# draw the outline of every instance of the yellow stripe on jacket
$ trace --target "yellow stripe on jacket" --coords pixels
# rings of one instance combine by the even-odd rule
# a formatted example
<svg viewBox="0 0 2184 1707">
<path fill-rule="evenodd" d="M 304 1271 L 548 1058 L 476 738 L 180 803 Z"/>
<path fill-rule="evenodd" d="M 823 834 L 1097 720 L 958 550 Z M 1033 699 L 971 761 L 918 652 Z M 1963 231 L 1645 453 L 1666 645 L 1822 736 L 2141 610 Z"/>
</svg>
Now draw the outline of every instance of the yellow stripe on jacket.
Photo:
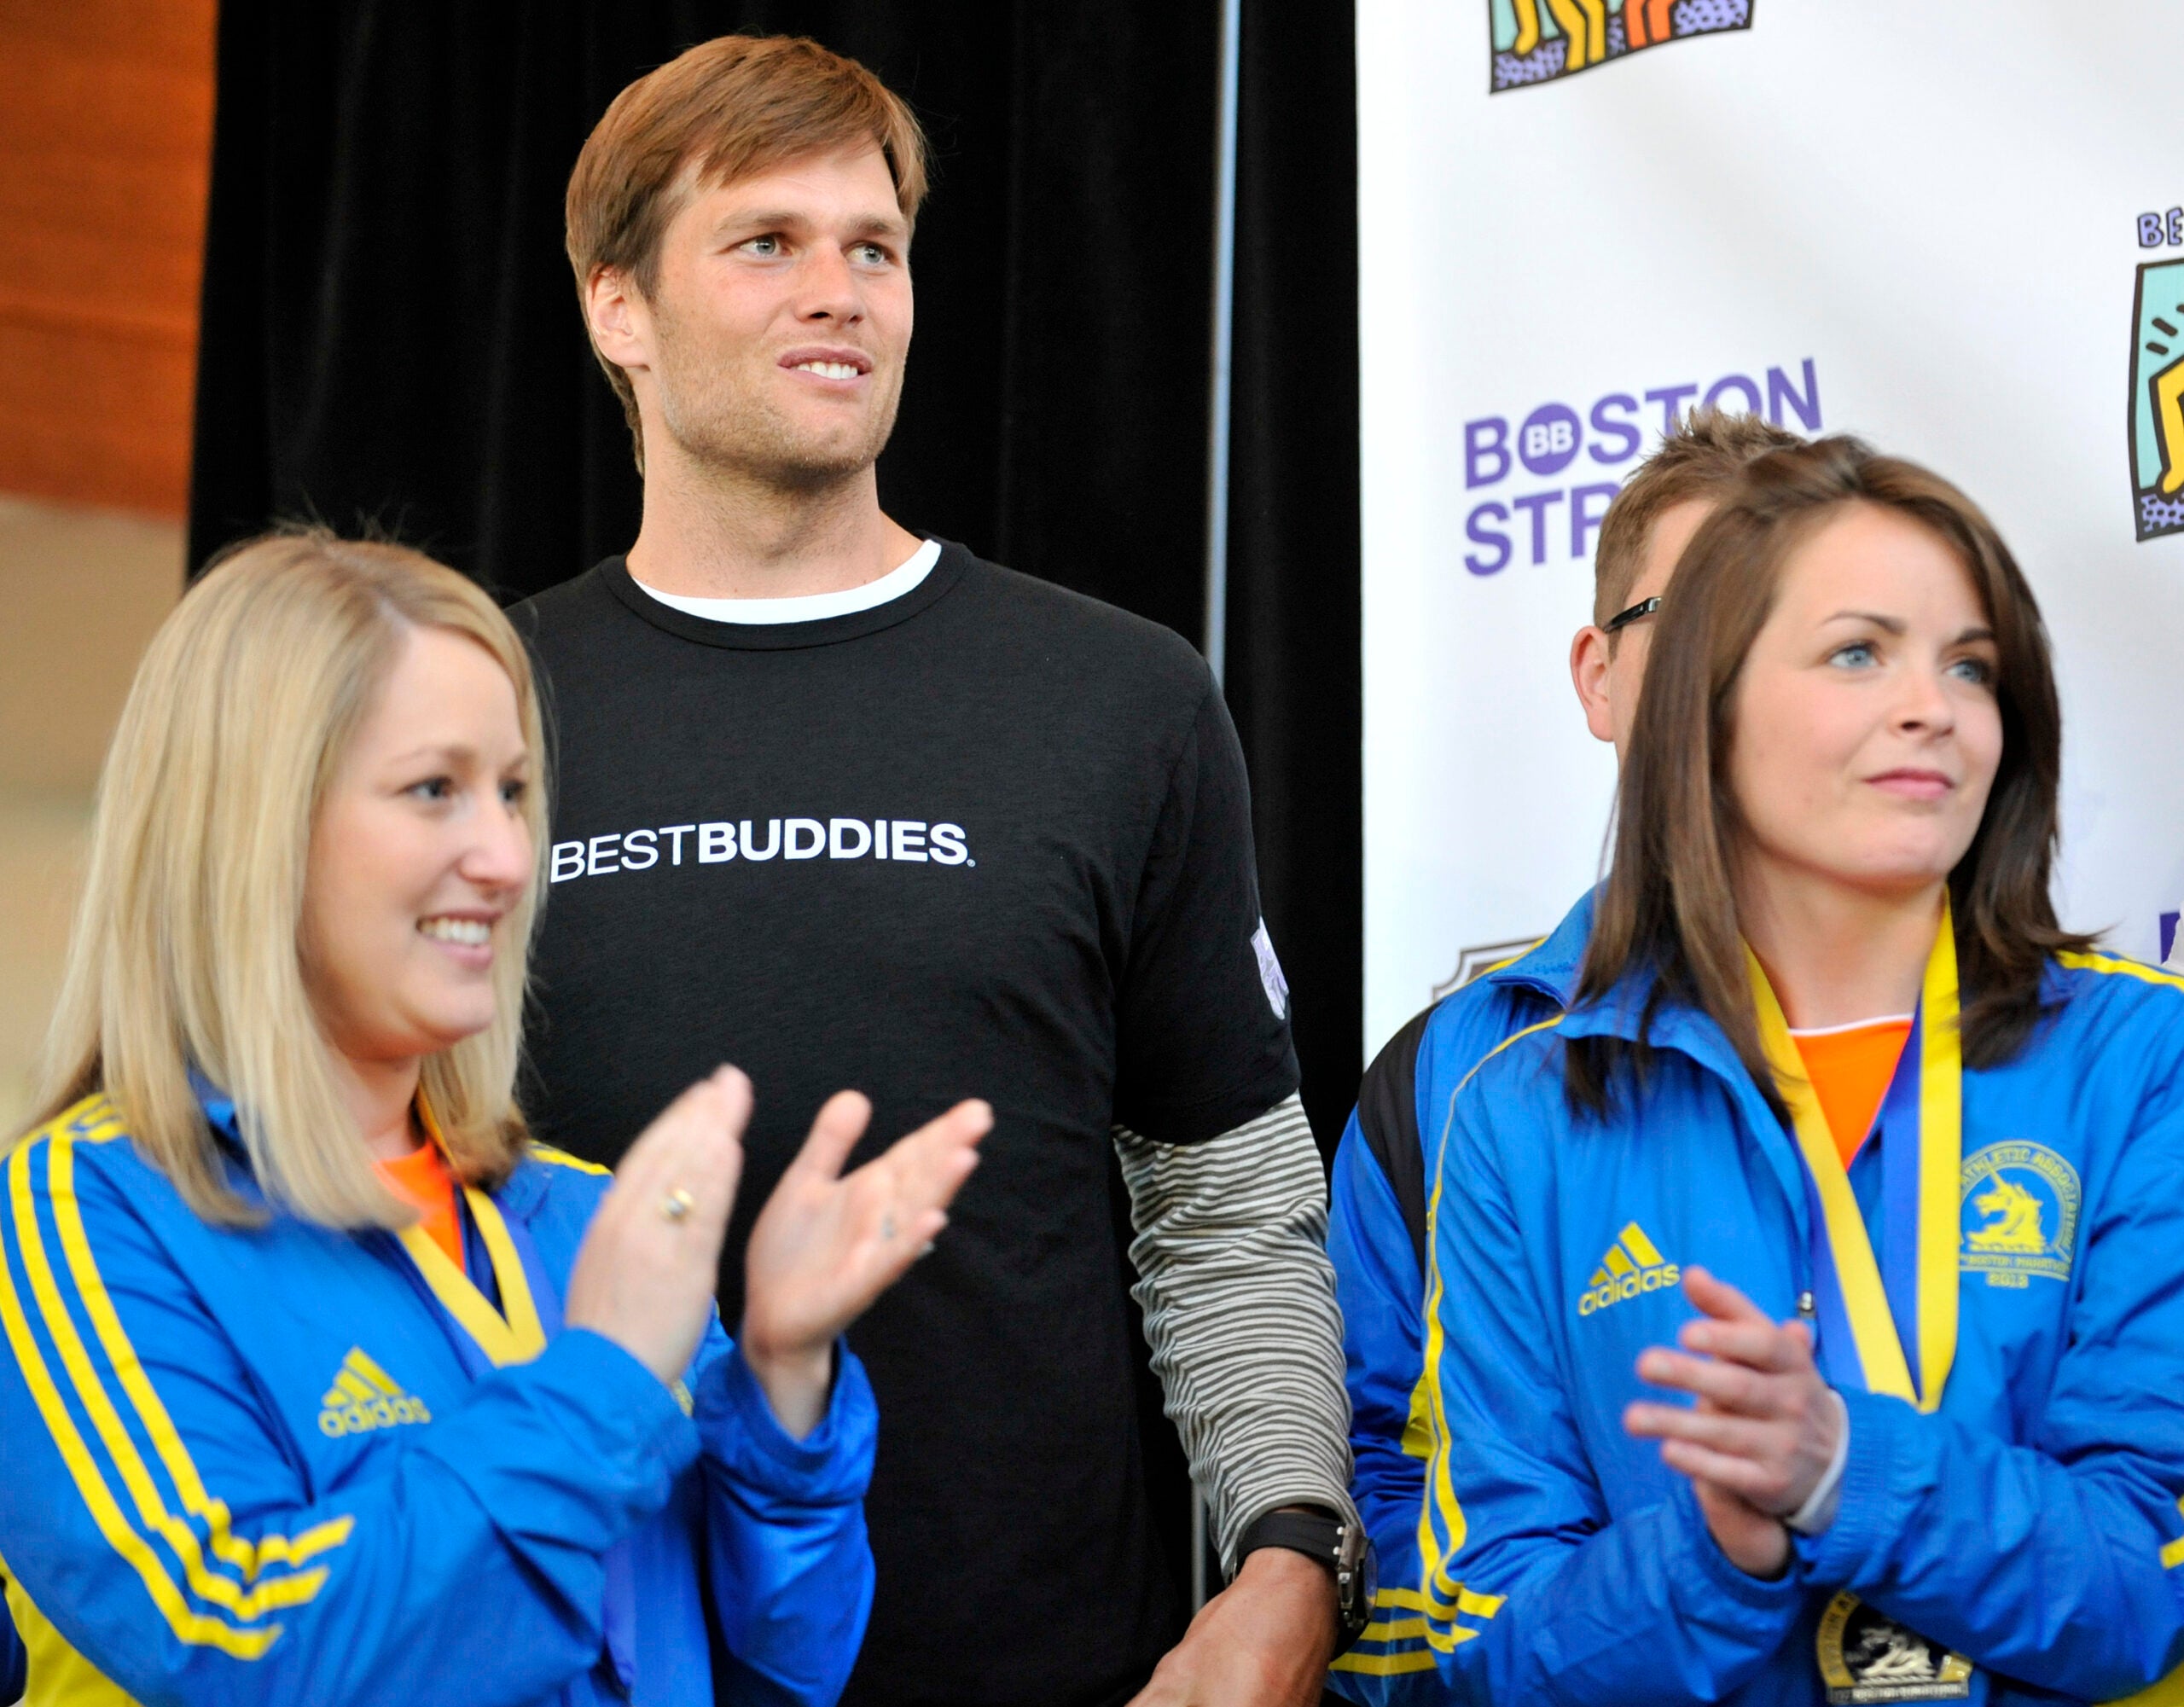
<svg viewBox="0 0 2184 1707">
<path fill-rule="evenodd" d="M 345 1542 L 353 1525 L 348 1518 L 331 1519 L 293 1537 L 270 1535 L 254 1543 L 232 1535 L 228 1507 L 210 1494 L 119 1321 L 98 1269 L 74 1188 L 74 1145 L 121 1136 L 123 1128 L 104 1098 L 91 1098 L 19 1143 L 7 1158 L 9 1213 L 0 1220 L 0 1321 L 32 1397 L 100 1535 L 134 1571 L 177 1638 L 247 1658 L 258 1658 L 280 1636 L 282 1626 L 261 1623 L 272 1610 L 308 1603 L 327 1580 L 325 1566 L 258 1580 L 268 1565 L 296 1566 Z M 75 1319 L 85 1315 L 138 1426 L 149 1439 L 185 1510 L 206 1528 L 205 1536 L 173 1512 L 111 1394 Z M 20 1267 L 38 1317 L 104 1456 L 86 1438 L 41 1345 L 15 1281 Z M 32 1176 L 41 1154 L 45 1164 L 44 1193 L 66 1262 L 67 1282 L 49 1258 Z M 182 1568 L 188 1594 L 177 1584 L 152 1538 L 164 1541 Z M 133 1524 L 108 1482 L 108 1470 L 119 1479 L 137 1515 Z M 243 1576 L 224 1576 L 205 1555 L 206 1547 Z"/>
<path fill-rule="evenodd" d="M 1482 1618 L 1492 1618 L 1505 1597 L 1477 1595 L 1448 1574 L 1447 1564 L 1461 1550 L 1467 1534 L 1466 1519 L 1455 1494 L 1449 1461 L 1452 1438 L 1442 1393 L 1440 1367 L 1445 1344 L 1440 1308 L 1445 1289 L 1434 1237 L 1446 1175 L 1447 1151 L 1455 1100 L 1486 1062 L 1522 1039 L 1561 1025 L 1564 1016 L 1559 1015 L 1519 1031 L 1496 1046 L 1467 1073 L 1452 1094 L 1434 1164 L 1434 1182 L 1427 1213 L 1427 1272 L 1424 1315 L 1426 1333 L 1423 1384 L 1432 1445 L 1419 1532 L 1421 1568 L 1420 1606 L 1432 1623 L 1426 1637 L 1432 1648 L 1446 1653 L 1477 1633 L 1454 1622 L 1459 1612 Z"/>
</svg>

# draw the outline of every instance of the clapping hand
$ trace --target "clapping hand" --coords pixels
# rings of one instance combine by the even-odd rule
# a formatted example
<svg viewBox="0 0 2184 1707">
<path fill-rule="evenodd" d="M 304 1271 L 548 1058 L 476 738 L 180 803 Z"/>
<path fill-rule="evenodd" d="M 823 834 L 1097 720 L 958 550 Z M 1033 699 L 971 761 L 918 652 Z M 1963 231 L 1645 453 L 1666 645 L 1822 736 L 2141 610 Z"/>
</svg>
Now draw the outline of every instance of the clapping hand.
<svg viewBox="0 0 2184 1707">
<path fill-rule="evenodd" d="M 593 1330 L 630 1352 L 665 1385 L 685 1373 L 712 1314 L 721 1245 L 740 1179 L 743 1154 L 741 1140 L 753 1103 L 750 1082 L 741 1072 L 726 1066 L 684 1092 L 631 1145 L 592 1219 L 570 1276 L 564 1311 L 566 1326 Z"/>
<path fill-rule="evenodd" d="M 1685 1325 L 1678 1336 L 1683 1352 L 1652 1347 L 1638 1359 L 1637 1372 L 1648 1383 L 1693 1394 L 1694 1407 L 1635 1402 L 1624 1411 L 1624 1426 L 1634 1436 L 1659 1439 L 1664 1462 L 1690 1478 L 1711 1532 L 1731 1561 L 1755 1577 L 1779 1577 L 1789 1565 L 1790 1536 L 1781 1518 L 1799 1510 L 1827 1472 L 1843 1424 L 1841 1412 L 1814 1363 L 1810 1336 L 1802 1322 L 1776 1324 L 1740 1292 L 1698 1267 L 1685 1269 L 1682 1289 L 1703 1316 Z"/>
<path fill-rule="evenodd" d="M 745 1313 L 740 1338 L 742 1352 L 786 1431 L 799 1439 L 816 1426 L 826 1410 L 834 1341 L 926 1250 L 947 1222 L 945 1208 L 977 1164 L 977 1144 L 994 1123 L 991 1109 L 980 1100 L 961 1102 L 845 1177 L 839 1171 L 871 1119 L 871 1105 L 858 1093 L 844 1091 L 824 1105 L 801 1152 L 787 1169 L 757 1220 L 747 1246 Z"/>
</svg>

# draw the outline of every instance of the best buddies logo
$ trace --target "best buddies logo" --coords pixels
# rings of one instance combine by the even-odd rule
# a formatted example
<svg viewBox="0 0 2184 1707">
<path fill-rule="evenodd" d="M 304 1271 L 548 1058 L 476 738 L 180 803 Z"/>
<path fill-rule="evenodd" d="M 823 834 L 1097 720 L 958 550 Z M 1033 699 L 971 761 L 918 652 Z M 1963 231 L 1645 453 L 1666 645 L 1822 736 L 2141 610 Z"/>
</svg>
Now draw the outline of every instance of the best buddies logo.
<svg viewBox="0 0 2184 1707">
<path fill-rule="evenodd" d="M 1823 428 L 1815 360 L 1804 357 L 1794 376 L 1784 367 L 1766 368 L 1763 380 L 1732 372 L 1704 386 L 1696 382 L 1601 395 L 1583 410 L 1560 402 L 1543 402 L 1516 422 L 1503 415 L 1479 416 L 1463 426 L 1466 489 L 1531 486 L 1532 490 L 1499 491 L 1474 503 L 1467 519 L 1467 569 L 1482 578 L 1500 572 L 1525 551 L 1536 566 L 1556 557 L 1583 560 L 1622 480 L 1600 475 L 1639 459 L 1647 428 L 1656 424 L 1664 436 L 1693 404 L 1763 415 L 1773 424 L 1813 434 Z"/>
</svg>

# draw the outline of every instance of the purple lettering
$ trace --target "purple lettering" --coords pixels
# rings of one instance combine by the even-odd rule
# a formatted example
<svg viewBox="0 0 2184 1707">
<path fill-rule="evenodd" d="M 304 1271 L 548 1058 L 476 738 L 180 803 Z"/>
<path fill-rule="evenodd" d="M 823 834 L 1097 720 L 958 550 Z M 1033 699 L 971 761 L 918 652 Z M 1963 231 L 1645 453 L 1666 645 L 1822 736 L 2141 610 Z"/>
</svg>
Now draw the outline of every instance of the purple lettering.
<svg viewBox="0 0 2184 1707">
<path fill-rule="evenodd" d="M 1507 447 L 1507 424 L 1504 417 L 1484 417 L 1465 424 L 1467 489 L 1492 485 L 1505 478 L 1510 473 L 1511 457 Z M 1480 463 L 1488 456 L 1499 460 L 1492 473 L 1481 474 Z M 1481 429 L 1490 429 L 1490 437 L 1482 441 Z"/>
<path fill-rule="evenodd" d="M 1606 413 L 1612 407 L 1626 414 L 1635 413 L 1639 406 L 1636 399 L 1626 394 L 1616 393 L 1603 397 L 1594 405 L 1589 417 L 1594 433 L 1619 438 L 1620 444 L 1611 450 L 1596 441 L 1587 447 L 1591 459 L 1604 466 L 1625 462 L 1636 454 L 1642 442 L 1641 433 L 1631 422 Z"/>
<path fill-rule="evenodd" d="M 1807 357 L 1802 363 L 1805 390 L 1802 398 L 1780 368 L 1769 368 L 1767 377 L 1769 394 L 1768 414 L 1769 421 L 1778 426 L 1784 424 L 1783 405 L 1786 403 L 1807 431 L 1818 431 L 1822 424 L 1814 359 Z"/>
<path fill-rule="evenodd" d="M 1546 561 L 1546 510 L 1550 506 L 1561 502 L 1565 495 L 1560 490 L 1513 498 L 1513 508 L 1528 511 L 1531 517 L 1532 563 L 1536 566 Z"/>
<path fill-rule="evenodd" d="M 1531 473 L 1543 478 L 1558 474 L 1575 457 L 1580 447 L 1581 430 L 1578 418 L 1573 410 L 1557 403 L 1541 405 L 1527 417 L 1519 433 L 1519 456 Z"/>
<path fill-rule="evenodd" d="M 1467 536 L 1475 543 L 1493 548 L 1497 554 L 1490 561 L 1483 561 L 1476 554 L 1467 554 L 1463 561 L 1473 575 L 1484 576 L 1497 572 L 1507 566 L 1513 551 L 1509 536 L 1496 529 L 1481 526 L 1484 520 L 1505 524 L 1509 519 L 1508 511 L 1499 502 L 1490 501 L 1475 507 L 1467 521 Z"/>
<path fill-rule="evenodd" d="M 1733 374 L 1718 380 L 1707 392 L 1703 400 L 1705 408 L 1715 408 L 1724 393 L 1733 389 L 1740 391 L 1748 401 L 1744 414 L 1757 415 L 1765 407 L 1758 386 L 1746 375 Z"/>
<path fill-rule="evenodd" d="M 1660 403 L 1663 407 L 1663 432 L 1664 435 L 1673 435 L 1677 427 L 1678 407 L 1682 399 L 1696 396 L 1699 388 L 1695 384 L 1653 390 L 1644 393 L 1647 403 Z"/>
</svg>

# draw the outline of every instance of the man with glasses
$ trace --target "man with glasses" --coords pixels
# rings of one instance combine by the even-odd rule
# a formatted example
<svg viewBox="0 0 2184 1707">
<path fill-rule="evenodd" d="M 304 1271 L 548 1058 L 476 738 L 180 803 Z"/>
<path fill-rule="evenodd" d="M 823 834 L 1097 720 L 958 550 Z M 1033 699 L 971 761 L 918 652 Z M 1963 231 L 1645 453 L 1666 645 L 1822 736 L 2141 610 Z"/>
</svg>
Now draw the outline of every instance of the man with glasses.
<svg viewBox="0 0 2184 1707">
<path fill-rule="evenodd" d="M 1424 1611 L 1458 1590 L 1421 1582 L 1417 1536 L 1427 1448 L 1421 1391 L 1426 1216 L 1441 1123 L 1457 1086 L 1482 1058 L 1510 1037 L 1565 1010 L 1574 991 L 1591 922 L 1593 896 L 1589 891 L 1543 942 L 1422 1011 L 1388 1042 L 1368 1069 L 1334 1163 L 1329 1244 L 1345 1322 L 1356 1503 L 1378 1550 L 1380 1588 L 1365 1635 L 1336 1661 L 1330 1681 L 1341 1695 L 1365 1704 L 1438 1699 L 1443 1688 L 1425 1639 Z M 1590 732 L 1623 755 L 1635 721 L 1653 624 L 1684 548 L 1752 458 L 1802 440 L 1757 416 L 1694 410 L 1624 485 L 1604 518 L 1596 552 L 1594 619 L 1572 638 L 1569 670 Z"/>
</svg>

